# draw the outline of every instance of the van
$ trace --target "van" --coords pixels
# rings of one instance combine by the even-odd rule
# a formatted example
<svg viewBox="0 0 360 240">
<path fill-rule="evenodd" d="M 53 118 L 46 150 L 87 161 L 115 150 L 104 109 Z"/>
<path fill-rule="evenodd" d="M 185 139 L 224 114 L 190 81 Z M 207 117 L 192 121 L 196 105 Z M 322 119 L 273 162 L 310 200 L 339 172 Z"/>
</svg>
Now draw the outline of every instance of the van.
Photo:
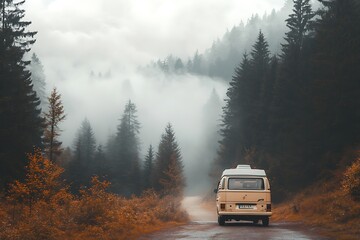
<svg viewBox="0 0 360 240">
<path fill-rule="evenodd" d="M 225 169 L 223 172 L 217 188 L 213 191 L 217 194 L 216 201 L 218 220 L 219 225 L 221 226 L 225 225 L 225 221 L 229 221 L 234 220 L 239 221 L 241 220 L 252 221 L 255 225 L 261 221 L 263 226 L 269 226 L 269 219 L 272 214 L 271 209 L 271 194 L 269 181 L 264 170 L 260 169 L 253 169 L 248 165 L 239 165 L 234 169 Z"/>
</svg>

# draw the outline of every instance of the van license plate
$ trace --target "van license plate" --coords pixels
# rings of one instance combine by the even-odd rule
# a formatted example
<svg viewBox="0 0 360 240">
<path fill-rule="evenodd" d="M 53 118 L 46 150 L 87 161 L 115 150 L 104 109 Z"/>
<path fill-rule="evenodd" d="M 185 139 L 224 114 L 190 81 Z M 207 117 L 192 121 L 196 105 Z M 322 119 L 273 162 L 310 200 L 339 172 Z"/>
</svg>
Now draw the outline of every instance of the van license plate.
<svg viewBox="0 0 360 240">
<path fill-rule="evenodd" d="M 253 209 L 253 205 L 247 205 L 239 204 L 238 207 L 240 209 Z"/>
</svg>

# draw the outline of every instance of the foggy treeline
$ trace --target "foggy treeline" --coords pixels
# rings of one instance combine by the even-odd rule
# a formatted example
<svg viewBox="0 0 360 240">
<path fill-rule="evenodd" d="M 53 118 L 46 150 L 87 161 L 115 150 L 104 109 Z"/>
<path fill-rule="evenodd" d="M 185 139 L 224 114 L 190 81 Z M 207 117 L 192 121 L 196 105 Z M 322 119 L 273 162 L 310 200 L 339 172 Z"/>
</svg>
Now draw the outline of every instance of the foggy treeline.
<svg viewBox="0 0 360 240">
<path fill-rule="evenodd" d="M 146 156 L 140 156 L 140 140 L 138 135 L 140 131 L 140 124 L 137 118 L 136 111 L 136 105 L 130 101 L 126 105 L 118 126 L 116 131 L 108 139 L 106 146 L 98 145 L 89 120 L 85 119 L 82 123 L 75 137 L 74 142 L 73 149 L 67 149 L 65 154 L 62 155 L 59 160 L 66 169 L 68 173 L 65 173 L 75 189 L 79 189 L 79 187 L 88 185 L 91 177 L 95 175 L 103 177 L 111 182 L 110 190 L 123 196 L 140 195 L 144 190 L 153 189 L 163 194 L 182 195 L 185 185 L 182 158 L 172 125 L 169 123 L 161 137 L 158 147 L 155 150 L 151 144 L 149 147 Z"/>
<path fill-rule="evenodd" d="M 272 10 L 271 13 L 260 16 L 258 14 L 254 14 L 246 23 L 241 22 L 239 25 L 233 27 L 230 31 L 228 29 L 221 39 L 218 39 L 213 42 L 212 46 L 203 53 L 195 52 L 193 56 L 188 59 L 182 59 L 176 56 L 170 55 L 164 59 L 160 59 L 148 65 L 148 68 L 155 68 L 159 69 L 165 73 L 183 74 L 188 73 L 220 78 L 227 82 L 231 80 L 232 75 L 234 68 L 238 65 L 239 61 L 246 50 L 250 48 L 257 35 L 257 30 L 261 28 L 263 32 L 268 38 L 270 51 L 274 52 L 278 52 L 281 47 L 280 43 L 283 42 L 283 36 L 286 30 L 284 22 L 291 10 L 292 5 L 292 1 L 288 0 L 282 9 L 278 11 Z"/>
<path fill-rule="evenodd" d="M 248 163 L 254 167 L 266 169 L 272 182 L 274 197 L 279 201 L 290 193 L 295 192 L 321 178 L 331 177 L 331 172 L 338 168 L 344 168 L 354 160 L 355 149 L 359 147 L 360 125 L 359 69 L 360 59 L 360 2 L 353 0 L 339 0 L 322 1 L 322 6 L 314 13 L 308 0 L 295 0 L 293 9 L 286 21 L 287 29 L 280 52 L 271 52 L 267 39 L 269 36 L 260 31 L 251 48 L 247 49 L 234 73 L 227 92 L 226 104 L 223 110 L 220 145 L 213 172 L 216 179 L 224 168 L 234 167 L 240 163 Z"/>
<path fill-rule="evenodd" d="M 104 147 L 97 143 L 90 121 L 85 118 L 74 137 L 73 146 L 64 149 L 59 138 L 61 134 L 60 123 L 66 119 L 66 111 L 62 103 L 61 95 L 55 87 L 50 95 L 46 96 L 46 80 L 42 64 L 36 53 L 32 54 L 31 61 L 25 61 L 24 57 L 35 41 L 36 32 L 24 31 L 31 23 L 23 20 L 24 12 L 20 7 L 25 2 L 4 1 L 0 3 L 1 14 L 0 45 L 0 74 L 1 78 L 0 99 L 0 133 L 0 171 L 2 188 L 14 180 L 21 180 L 25 178 L 26 154 L 33 152 L 35 146 L 41 148 L 44 155 L 51 161 L 65 167 L 65 177 L 73 192 L 89 185 L 91 179 L 95 174 L 112 182 L 110 189 L 115 193 L 128 197 L 133 194 L 140 195 L 143 191 L 151 188 L 164 195 L 182 196 L 185 180 L 181 153 L 171 123 L 167 125 L 156 150 L 150 145 L 147 156 L 140 156 L 140 142 L 139 135 L 141 123 L 137 120 L 136 105 L 129 100 L 121 117 L 118 126 Z"/>
</svg>

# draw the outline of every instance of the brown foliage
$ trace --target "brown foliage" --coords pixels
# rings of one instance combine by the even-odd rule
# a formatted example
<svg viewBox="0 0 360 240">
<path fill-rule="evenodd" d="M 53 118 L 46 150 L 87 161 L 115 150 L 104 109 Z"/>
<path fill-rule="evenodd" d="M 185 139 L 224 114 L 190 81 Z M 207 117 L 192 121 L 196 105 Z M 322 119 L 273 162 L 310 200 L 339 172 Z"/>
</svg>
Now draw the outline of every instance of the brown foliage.
<svg viewBox="0 0 360 240">
<path fill-rule="evenodd" d="M 322 180 L 305 189 L 301 192 L 295 195 L 292 200 L 275 207 L 274 211 L 273 220 L 290 221 L 301 221 L 307 224 L 320 227 L 327 230 L 326 233 L 335 239 L 357 239 L 360 234 L 360 230 L 358 226 L 360 225 L 360 202 L 354 196 L 355 191 L 359 186 L 360 162 L 358 156 L 355 161 L 345 170 L 341 168 L 334 172 L 332 178 Z M 349 156 L 353 156 L 353 154 L 346 153 Z"/>
<path fill-rule="evenodd" d="M 24 240 L 59 239 L 132 239 L 142 234 L 159 228 L 169 222 L 182 222 L 187 221 L 187 215 L 180 207 L 180 199 L 169 196 L 160 197 L 157 193 L 149 190 L 140 197 L 134 197 L 126 199 L 106 191 L 111 182 L 105 181 L 100 181 L 98 177 L 93 177 L 89 188 L 82 189 L 79 196 L 75 196 L 68 192 L 68 187 L 59 179 L 63 169 L 43 157 L 39 150 L 35 150 L 35 154 L 30 154 L 26 178 L 23 182 L 16 181 L 11 185 L 7 197 L 0 204 L 0 239 Z"/>
<path fill-rule="evenodd" d="M 351 166 L 346 169 L 343 176 L 342 186 L 345 192 L 351 196 L 354 200 L 360 201 L 360 156 L 358 156 L 355 160 L 351 165 Z"/>
</svg>

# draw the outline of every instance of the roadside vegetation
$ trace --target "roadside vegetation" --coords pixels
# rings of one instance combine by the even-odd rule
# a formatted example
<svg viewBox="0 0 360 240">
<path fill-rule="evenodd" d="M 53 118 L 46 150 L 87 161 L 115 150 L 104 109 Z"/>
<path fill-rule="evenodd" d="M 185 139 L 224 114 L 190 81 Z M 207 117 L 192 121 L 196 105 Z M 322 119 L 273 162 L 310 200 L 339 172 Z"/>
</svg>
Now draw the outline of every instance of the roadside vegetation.
<svg viewBox="0 0 360 240">
<path fill-rule="evenodd" d="M 78 195 L 72 194 L 69 190 L 70 186 L 66 184 L 61 178 L 64 169 L 44 158 L 40 150 L 36 150 L 34 154 L 29 154 L 29 163 L 27 168 L 25 181 L 16 181 L 11 184 L 9 189 L 3 196 L 0 205 L 0 239 L 38 240 L 65 239 L 133 239 L 142 234 L 187 222 L 187 215 L 180 207 L 181 196 L 160 194 L 150 190 L 146 191 L 140 196 L 133 196 L 129 198 L 125 198 L 107 191 L 111 183 L 94 176 L 89 187 L 80 189 Z"/>
<path fill-rule="evenodd" d="M 277 221 L 290 221 L 301 222 L 316 227 L 325 234 L 338 239 L 358 239 L 360 235 L 360 190 L 360 151 L 357 151 L 354 161 L 344 169 L 339 169 L 333 173 L 332 177 L 320 181 L 297 194 L 289 200 L 275 207 L 272 220 Z"/>
</svg>

